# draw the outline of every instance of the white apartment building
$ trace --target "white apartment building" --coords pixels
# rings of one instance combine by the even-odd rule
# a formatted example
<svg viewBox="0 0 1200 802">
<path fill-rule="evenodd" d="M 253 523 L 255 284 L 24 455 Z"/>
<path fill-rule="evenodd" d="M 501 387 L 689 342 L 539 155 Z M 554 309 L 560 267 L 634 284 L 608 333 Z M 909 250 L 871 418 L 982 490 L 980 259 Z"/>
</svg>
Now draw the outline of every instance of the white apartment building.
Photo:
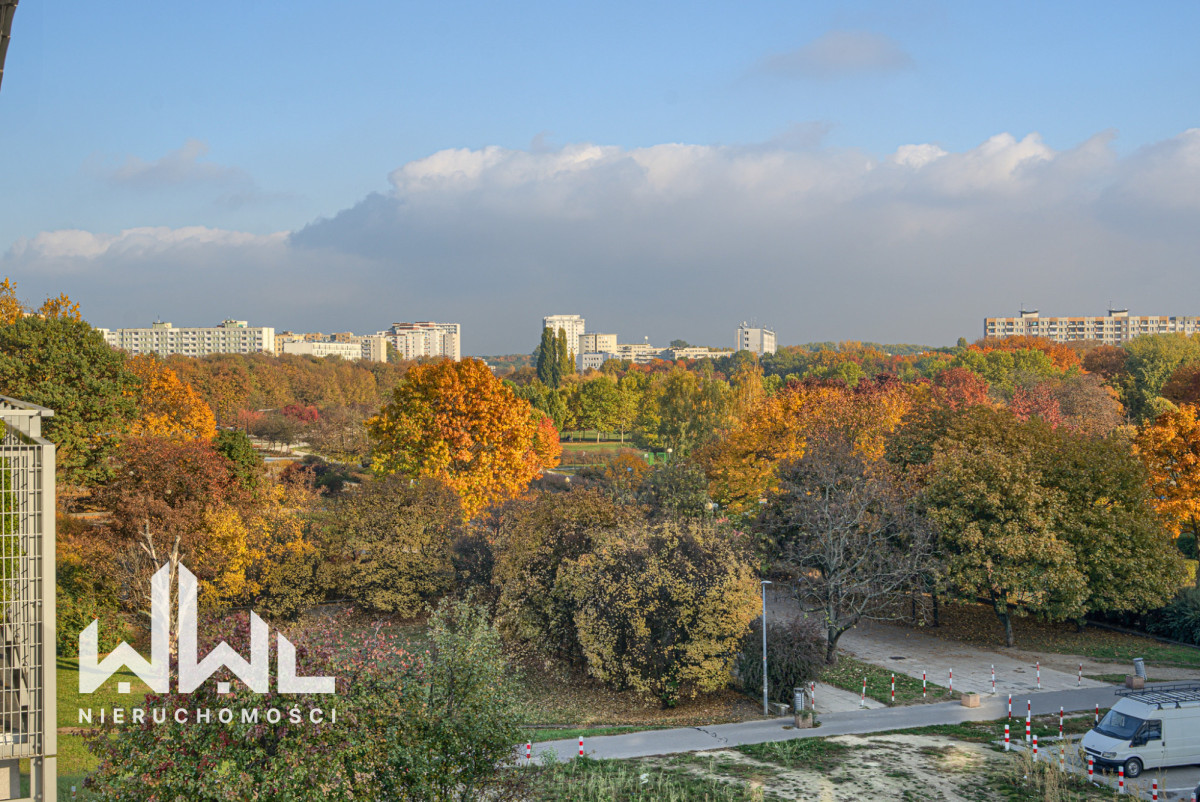
<svg viewBox="0 0 1200 802">
<path fill-rule="evenodd" d="M 306 355 L 321 358 L 335 356 L 347 360 L 357 360 L 363 358 L 361 345 L 356 343 L 327 341 L 310 341 L 288 342 L 284 344 L 282 350 L 284 354 L 297 355 Z"/>
<path fill-rule="evenodd" d="M 394 323 L 389 330 L 378 333 L 396 347 L 401 359 L 410 360 L 420 357 L 443 357 L 461 361 L 461 326 L 457 323 L 438 323 L 430 321 L 412 323 Z"/>
<path fill-rule="evenodd" d="M 224 320 L 218 327 L 174 327 L 170 322 L 156 321 L 148 328 L 97 329 L 110 346 L 134 354 L 156 354 L 163 357 L 176 354 L 191 356 L 204 356 L 210 354 L 275 353 L 275 329 L 270 327 L 249 327 L 247 321 Z"/>
<path fill-rule="evenodd" d="M 590 353 L 613 352 L 617 351 L 617 334 L 589 333 L 581 333 L 579 337 L 579 353 Z"/>
<path fill-rule="evenodd" d="M 712 349 L 707 347 L 690 346 L 683 348 L 667 349 L 662 352 L 662 358 L 673 361 L 682 360 L 690 360 L 725 357 L 734 354 L 731 350 Z"/>
<path fill-rule="evenodd" d="M 775 354 L 777 349 L 776 334 L 772 329 L 750 326 L 747 322 L 743 321 L 737 330 L 735 345 L 735 351 L 748 350 L 760 356 L 764 354 Z"/>
<path fill-rule="evenodd" d="M 1189 334 L 1200 332 L 1200 317 L 1130 316 L 1127 309 L 1109 309 L 1107 316 L 1063 317 L 1040 317 L 1038 310 L 1021 310 L 1018 317 L 984 318 L 984 337 L 1033 336 L 1042 337 L 1058 342 L 1068 342 L 1078 340 L 1096 340 L 1108 344 L 1117 344 L 1145 334 L 1182 333 Z"/>
<path fill-rule="evenodd" d="M 580 341 L 585 332 L 585 319 L 578 315 L 552 315 L 543 318 L 543 331 L 546 327 L 556 331 L 563 330 L 565 334 L 568 351 L 573 355 L 577 355 L 583 352 Z"/>
</svg>

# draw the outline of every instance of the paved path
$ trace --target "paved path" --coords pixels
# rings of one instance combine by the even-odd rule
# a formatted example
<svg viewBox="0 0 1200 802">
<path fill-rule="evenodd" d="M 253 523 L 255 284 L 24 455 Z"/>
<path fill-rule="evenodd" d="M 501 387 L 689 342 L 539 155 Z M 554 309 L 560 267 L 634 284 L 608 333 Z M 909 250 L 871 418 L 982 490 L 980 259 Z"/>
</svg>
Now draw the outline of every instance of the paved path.
<svg viewBox="0 0 1200 802">
<path fill-rule="evenodd" d="M 877 709 L 836 712 L 819 715 L 820 727 L 813 729 L 793 729 L 790 717 L 702 727 L 647 731 L 622 735 L 584 738 L 584 753 L 595 758 L 619 759 L 725 748 L 734 746 L 802 738 L 849 734 L 862 734 L 933 725 L 1003 718 L 1006 713 L 1006 698 L 990 697 L 983 700 L 980 708 L 967 708 L 956 702 L 950 702 Z M 1057 713 L 1061 705 L 1068 711 L 1091 711 L 1095 706 L 1110 707 L 1115 699 L 1116 686 L 1102 686 L 1097 688 L 1030 694 L 1014 700 L 1014 721 L 1023 720 L 1026 699 L 1031 701 L 1034 715 Z M 536 755 L 552 749 L 561 761 L 577 757 L 579 750 L 578 739 L 539 742 L 534 747 L 535 761 L 541 761 Z"/>
<path fill-rule="evenodd" d="M 840 648 L 861 660 L 919 679 L 925 671 L 929 682 L 945 687 L 950 683 L 949 671 L 953 671 L 953 686 L 956 690 L 988 695 L 992 692 L 991 671 L 994 666 L 997 696 L 1018 695 L 1039 691 L 1037 658 L 1030 659 L 1028 654 L 995 650 L 936 637 L 902 627 L 872 622 L 864 622 L 843 635 L 839 642 Z M 1105 686 L 1099 682 L 1085 678 L 1080 683 L 1077 671 L 1070 673 L 1043 665 L 1040 671 L 1040 691 L 1053 691 Z M 792 618 L 802 613 L 794 599 L 784 592 L 776 591 L 768 597 L 768 616 L 772 618 Z M 1123 670 L 1132 671 L 1132 665 L 1112 664 L 1106 673 L 1118 673 Z M 1056 658 L 1055 665 L 1062 666 L 1062 661 Z"/>
</svg>

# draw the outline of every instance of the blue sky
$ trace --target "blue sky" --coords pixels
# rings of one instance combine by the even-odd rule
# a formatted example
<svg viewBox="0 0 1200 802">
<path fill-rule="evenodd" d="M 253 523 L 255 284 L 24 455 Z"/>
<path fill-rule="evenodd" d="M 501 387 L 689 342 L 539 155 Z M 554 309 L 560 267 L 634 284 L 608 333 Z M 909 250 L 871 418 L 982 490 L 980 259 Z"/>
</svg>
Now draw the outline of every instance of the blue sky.
<svg viewBox="0 0 1200 802">
<path fill-rule="evenodd" d="M 0 267 L 31 300 L 64 290 L 79 299 L 94 325 L 140 325 L 157 316 L 193 326 L 231 315 L 284 329 L 374 331 L 400 319 L 460 320 L 470 353 L 528 351 L 537 343 L 537 321 L 548 312 L 579 312 L 595 330 L 726 345 L 738 320 L 752 317 L 775 326 L 783 343 L 845 338 L 942 343 L 978 334 L 984 314 L 1011 314 L 1022 301 L 1054 313 L 1098 313 L 1111 300 L 1148 313 L 1200 314 L 1194 264 L 1200 220 L 1200 139 L 1193 132 L 1200 96 L 1200 4 L 1038 3 L 505 3 L 27 3 L 18 6 L 0 101 Z"/>
</svg>

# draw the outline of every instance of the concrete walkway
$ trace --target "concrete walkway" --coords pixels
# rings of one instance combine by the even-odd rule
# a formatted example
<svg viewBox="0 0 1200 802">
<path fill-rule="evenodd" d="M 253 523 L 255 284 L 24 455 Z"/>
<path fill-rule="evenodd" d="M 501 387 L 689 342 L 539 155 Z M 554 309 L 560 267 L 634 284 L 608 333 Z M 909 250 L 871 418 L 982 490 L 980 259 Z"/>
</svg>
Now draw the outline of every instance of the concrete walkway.
<svg viewBox="0 0 1200 802">
<path fill-rule="evenodd" d="M 702 727 L 647 731 L 622 735 L 584 738 L 584 753 L 593 758 L 619 759 L 708 750 L 775 741 L 848 734 L 863 734 L 941 724 L 1000 719 L 1006 715 L 1006 698 L 990 697 L 983 700 L 979 708 L 967 708 L 956 702 L 950 702 L 868 710 L 836 712 L 819 715 L 819 727 L 812 729 L 791 729 L 791 717 Z M 1096 705 L 1109 708 L 1116 698 L 1116 686 L 1105 686 L 1084 689 L 1028 694 L 1014 700 L 1014 722 L 1023 721 L 1027 700 L 1031 702 L 1034 715 L 1057 713 L 1061 705 L 1067 711 L 1085 711 L 1094 709 Z M 540 754 L 548 750 L 553 751 L 559 760 L 569 760 L 579 755 L 579 740 L 557 740 L 536 743 L 534 747 L 535 762 L 541 762 Z"/>
<path fill-rule="evenodd" d="M 1028 653 L 1010 653 L 936 637 L 897 626 L 872 622 L 864 622 L 842 635 L 839 648 L 861 660 L 919 680 L 925 671 L 929 682 L 947 688 L 952 670 L 954 690 L 990 695 L 992 691 L 991 673 L 994 666 L 997 696 L 1093 687 L 1104 687 L 1103 683 L 1085 678 L 1080 683 L 1077 671 L 1071 673 L 1042 665 L 1040 671 L 1040 690 L 1038 684 L 1038 658 L 1029 659 Z M 790 619 L 802 614 L 796 601 L 785 592 L 775 591 L 768 595 L 768 616 L 773 619 Z M 1111 664 L 1106 673 L 1132 672 L 1132 665 Z M 1061 668 L 1064 662 L 1056 658 L 1053 663 Z"/>
</svg>

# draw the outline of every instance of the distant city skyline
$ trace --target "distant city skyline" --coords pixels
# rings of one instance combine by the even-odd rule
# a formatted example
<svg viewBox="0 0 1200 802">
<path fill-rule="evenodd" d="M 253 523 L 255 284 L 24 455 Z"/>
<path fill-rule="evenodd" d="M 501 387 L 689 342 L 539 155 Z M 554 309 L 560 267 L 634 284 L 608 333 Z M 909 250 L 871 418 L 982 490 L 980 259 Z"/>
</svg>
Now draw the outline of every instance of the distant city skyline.
<svg viewBox="0 0 1200 802">
<path fill-rule="evenodd" d="M 631 340 L 727 342 L 730 319 L 769 321 L 785 343 L 847 339 L 946 345 L 979 332 L 979 320 L 1026 303 L 1068 311 L 1103 309 L 1109 302 L 1171 316 L 1192 315 L 1188 299 L 1200 296 L 1200 131 L 1193 115 L 1200 69 L 1200 4 L 867 2 L 636 4 L 619 1 L 598 18 L 590 8 L 535 2 L 515 8 L 475 2 L 447 6 L 348 0 L 335 8 L 303 0 L 286 6 L 221 2 L 200 6 L 132 0 L 119 6 L 23 3 L 16 13 L 0 99 L 0 152 L 6 156 L 0 208 L 0 268 L 29 300 L 68 292 L 97 326 L 132 327 L 148 319 L 268 321 L 278 329 L 374 330 L 395 318 L 462 320 L 464 353 L 525 353 L 533 349 L 526 321 L 545 310 L 578 308 Z M 301 67 L 300 42 L 319 42 L 318 61 Z"/>
</svg>

